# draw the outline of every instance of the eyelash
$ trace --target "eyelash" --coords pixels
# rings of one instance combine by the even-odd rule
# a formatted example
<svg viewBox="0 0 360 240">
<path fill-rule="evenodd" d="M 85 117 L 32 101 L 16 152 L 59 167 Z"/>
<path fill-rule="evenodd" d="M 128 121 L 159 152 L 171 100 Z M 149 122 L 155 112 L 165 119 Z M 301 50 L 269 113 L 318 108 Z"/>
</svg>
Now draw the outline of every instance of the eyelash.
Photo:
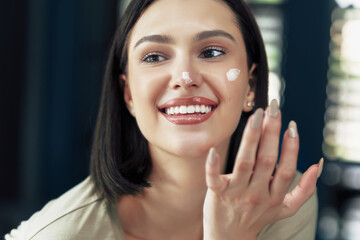
<svg viewBox="0 0 360 240">
<path fill-rule="evenodd" d="M 221 57 L 221 56 L 226 54 L 226 50 L 225 49 L 220 47 L 216 47 L 212 46 L 213 47 L 204 48 L 206 49 L 202 50 L 201 55 L 200 53 L 199 57 L 204 58 L 212 58 L 210 59 L 214 58 Z M 220 54 L 216 56 L 209 57 L 201 56 L 207 51 L 213 51 L 211 52 L 215 51 L 220 52 Z"/>
<path fill-rule="evenodd" d="M 208 47 L 202 50 L 201 54 L 199 56 L 200 58 L 211 59 L 219 57 L 226 54 L 226 50 L 225 49 L 220 47 L 216 47 L 212 46 L 213 47 Z M 160 53 L 154 52 L 146 54 L 143 58 L 142 56 L 141 60 L 142 62 L 150 64 L 153 64 L 165 61 L 167 58 Z M 208 52 L 211 51 L 213 55 L 214 50 L 221 53 L 215 56 L 205 57 L 205 52 Z M 156 57 L 156 60 L 150 60 L 150 58 Z M 159 60 L 159 58 L 164 58 L 161 60 Z"/>
<path fill-rule="evenodd" d="M 153 64 L 159 62 L 161 62 L 167 60 L 166 56 L 165 58 L 161 53 L 151 52 L 153 53 L 149 53 L 144 56 L 141 60 L 141 61 L 146 63 Z M 153 61 L 149 60 L 151 57 L 164 58 L 164 60 L 157 61 Z"/>
</svg>

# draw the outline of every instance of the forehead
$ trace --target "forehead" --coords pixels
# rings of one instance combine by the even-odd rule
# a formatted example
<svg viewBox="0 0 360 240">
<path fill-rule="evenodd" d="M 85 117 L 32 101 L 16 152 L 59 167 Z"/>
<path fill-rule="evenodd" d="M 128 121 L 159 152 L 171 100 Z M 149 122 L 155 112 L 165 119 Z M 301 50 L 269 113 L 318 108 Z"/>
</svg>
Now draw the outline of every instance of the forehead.
<svg viewBox="0 0 360 240">
<path fill-rule="evenodd" d="M 133 28 L 130 40 L 133 45 L 135 40 L 145 35 L 158 34 L 170 34 L 174 35 L 179 34 L 189 34 L 201 31 L 220 29 L 235 35 L 242 37 L 236 20 L 236 15 L 226 3 L 220 0 L 157 0 L 146 9 Z"/>
</svg>

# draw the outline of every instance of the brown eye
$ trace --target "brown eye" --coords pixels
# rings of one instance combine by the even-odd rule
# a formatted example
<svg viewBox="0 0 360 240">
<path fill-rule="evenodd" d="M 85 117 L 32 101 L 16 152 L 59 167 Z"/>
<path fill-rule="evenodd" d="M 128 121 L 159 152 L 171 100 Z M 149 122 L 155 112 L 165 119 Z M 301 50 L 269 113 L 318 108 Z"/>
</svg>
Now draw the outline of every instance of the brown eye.
<svg viewBox="0 0 360 240">
<path fill-rule="evenodd" d="M 200 55 L 199 57 L 202 58 L 215 58 L 223 55 L 227 53 L 222 49 L 220 48 L 209 48 L 204 50 L 203 50 Z"/>
<path fill-rule="evenodd" d="M 152 53 L 150 54 L 148 54 L 143 57 L 142 61 L 146 62 L 147 63 L 154 63 L 161 62 L 166 60 L 166 58 L 158 54 Z"/>
</svg>

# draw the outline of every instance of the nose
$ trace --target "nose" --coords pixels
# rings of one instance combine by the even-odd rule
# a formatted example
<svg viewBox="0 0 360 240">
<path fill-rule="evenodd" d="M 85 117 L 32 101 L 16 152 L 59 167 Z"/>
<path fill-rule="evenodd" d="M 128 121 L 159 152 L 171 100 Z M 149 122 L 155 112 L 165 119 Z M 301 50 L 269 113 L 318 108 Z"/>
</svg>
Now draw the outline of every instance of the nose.
<svg viewBox="0 0 360 240">
<path fill-rule="evenodd" d="M 183 61 L 182 64 L 178 64 L 178 66 L 175 70 L 172 75 L 172 79 L 170 83 L 170 87 L 174 89 L 181 88 L 187 90 L 191 88 L 195 88 L 200 87 L 202 81 L 199 73 L 195 66 L 190 63 L 190 61 Z"/>
</svg>

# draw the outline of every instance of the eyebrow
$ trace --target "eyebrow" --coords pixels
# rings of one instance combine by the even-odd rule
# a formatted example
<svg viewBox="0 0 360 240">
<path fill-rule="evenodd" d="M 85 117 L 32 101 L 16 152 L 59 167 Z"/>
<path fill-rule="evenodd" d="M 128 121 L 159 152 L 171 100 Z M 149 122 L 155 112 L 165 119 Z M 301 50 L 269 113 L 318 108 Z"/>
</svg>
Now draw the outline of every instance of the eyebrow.
<svg viewBox="0 0 360 240">
<path fill-rule="evenodd" d="M 221 36 L 219 37 L 225 37 L 235 42 L 235 38 L 230 34 L 222 30 L 212 30 L 210 31 L 204 31 L 197 34 L 195 38 L 196 41 L 200 41 L 209 38 Z"/>
<path fill-rule="evenodd" d="M 159 43 L 170 44 L 174 43 L 174 41 L 170 36 L 164 35 L 149 35 L 142 38 L 138 41 L 137 42 L 134 47 L 135 48 L 139 45 L 145 42 L 152 42 Z"/>
<path fill-rule="evenodd" d="M 218 37 L 218 36 L 227 38 L 235 42 L 235 38 L 230 34 L 222 30 L 213 30 L 209 31 L 204 31 L 197 34 L 196 35 L 194 39 L 196 41 L 200 41 L 205 39 L 214 37 Z M 151 42 L 169 44 L 173 44 L 174 42 L 173 38 L 167 35 L 149 35 L 143 37 L 139 40 L 137 42 L 134 47 L 135 48 L 139 45 L 145 42 Z"/>
</svg>

